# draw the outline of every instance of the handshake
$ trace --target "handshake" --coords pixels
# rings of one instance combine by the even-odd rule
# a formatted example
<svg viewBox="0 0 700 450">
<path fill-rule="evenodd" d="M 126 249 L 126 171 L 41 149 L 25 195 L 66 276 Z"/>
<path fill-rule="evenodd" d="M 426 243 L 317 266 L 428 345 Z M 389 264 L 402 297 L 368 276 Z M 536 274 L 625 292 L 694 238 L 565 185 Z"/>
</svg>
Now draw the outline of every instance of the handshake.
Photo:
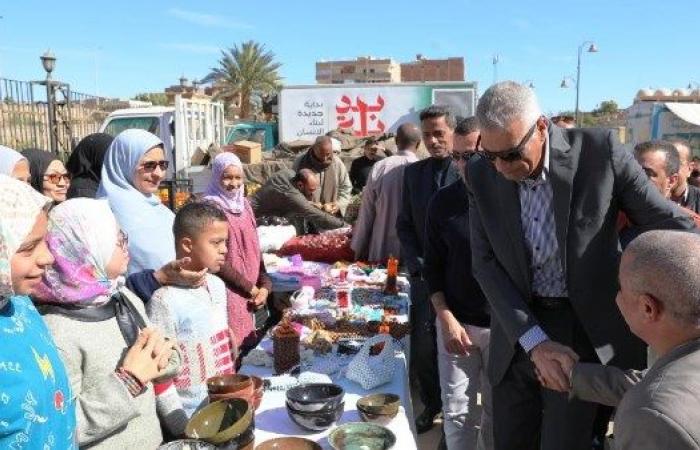
<svg viewBox="0 0 700 450">
<path fill-rule="evenodd" d="M 535 367 L 535 373 L 542 386 L 546 388 L 561 392 L 567 392 L 571 390 L 571 378 L 574 366 L 577 362 L 579 357 L 571 348 L 550 340 L 546 340 L 532 349 L 530 353 L 530 357 Z"/>
</svg>

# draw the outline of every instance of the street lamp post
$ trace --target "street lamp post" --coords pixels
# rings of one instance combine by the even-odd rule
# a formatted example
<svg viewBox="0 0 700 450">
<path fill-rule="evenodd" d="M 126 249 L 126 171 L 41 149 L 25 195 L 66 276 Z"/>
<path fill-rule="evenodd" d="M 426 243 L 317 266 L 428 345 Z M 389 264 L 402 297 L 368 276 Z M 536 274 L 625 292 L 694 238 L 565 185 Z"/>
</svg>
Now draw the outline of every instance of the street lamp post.
<svg viewBox="0 0 700 450">
<path fill-rule="evenodd" d="M 40 58 L 44 69 L 46 72 L 46 78 L 45 80 L 47 96 L 47 110 L 49 130 L 50 149 L 53 154 L 58 155 L 57 125 L 55 107 L 55 84 L 52 78 L 51 74 L 55 67 L 56 59 L 53 53 L 48 49 Z"/>
<path fill-rule="evenodd" d="M 587 52 L 592 53 L 598 52 L 598 49 L 595 43 L 591 41 L 586 41 L 578 46 L 577 70 L 576 83 L 576 91 L 575 114 L 575 121 L 577 126 L 580 126 L 579 121 L 579 107 L 580 87 L 581 65 L 581 60 L 584 46 L 590 45 Z"/>
</svg>

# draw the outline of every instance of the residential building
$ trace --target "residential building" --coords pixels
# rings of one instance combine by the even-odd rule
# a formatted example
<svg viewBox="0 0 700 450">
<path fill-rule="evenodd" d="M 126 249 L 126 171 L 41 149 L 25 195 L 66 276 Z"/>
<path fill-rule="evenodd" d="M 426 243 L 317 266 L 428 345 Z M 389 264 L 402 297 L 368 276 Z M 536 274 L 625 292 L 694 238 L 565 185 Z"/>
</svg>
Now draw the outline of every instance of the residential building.
<svg viewBox="0 0 700 450">
<path fill-rule="evenodd" d="M 400 65 L 391 58 L 376 58 L 369 56 L 364 56 L 354 60 L 322 61 L 316 63 L 316 81 L 320 84 L 370 83 L 396 83 L 401 81 Z"/>
<path fill-rule="evenodd" d="M 401 82 L 408 82 L 433 81 L 465 81 L 466 77 L 465 65 L 463 57 L 452 57 L 445 59 L 427 59 L 422 55 L 418 54 L 415 61 L 401 64 Z"/>
</svg>

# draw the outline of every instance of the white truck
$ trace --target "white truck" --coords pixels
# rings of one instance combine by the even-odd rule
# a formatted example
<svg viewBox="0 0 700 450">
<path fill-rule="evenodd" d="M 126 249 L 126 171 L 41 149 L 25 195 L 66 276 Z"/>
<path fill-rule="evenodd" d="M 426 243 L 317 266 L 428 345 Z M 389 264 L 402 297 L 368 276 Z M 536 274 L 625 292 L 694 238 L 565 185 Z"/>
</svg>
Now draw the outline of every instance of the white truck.
<svg viewBox="0 0 700 450">
<path fill-rule="evenodd" d="M 115 136 L 125 129 L 138 128 L 146 130 L 156 135 L 163 141 L 166 157 L 170 164 L 167 175 L 167 179 L 193 179 L 193 193 L 201 192 L 207 187 L 209 172 L 205 166 L 193 164 L 193 156 L 196 163 L 198 150 L 205 152 L 211 144 L 224 145 L 225 134 L 224 125 L 224 112 L 222 103 L 193 99 L 184 99 L 177 95 L 174 106 L 157 106 L 122 109 L 110 113 L 101 126 L 99 131 Z"/>
<path fill-rule="evenodd" d="M 352 129 L 354 136 L 363 137 L 395 131 L 400 124 L 410 121 L 417 123 L 420 111 L 432 104 L 442 104 L 451 107 L 455 113 L 465 117 L 472 116 L 475 110 L 477 91 L 477 82 L 423 82 L 419 83 L 398 83 L 335 84 L 298 86 L 285 86 L 281 91 L 279 98 L 279 119 L 280 141 L 311 140 L 338 128 Z"/>
</svg>

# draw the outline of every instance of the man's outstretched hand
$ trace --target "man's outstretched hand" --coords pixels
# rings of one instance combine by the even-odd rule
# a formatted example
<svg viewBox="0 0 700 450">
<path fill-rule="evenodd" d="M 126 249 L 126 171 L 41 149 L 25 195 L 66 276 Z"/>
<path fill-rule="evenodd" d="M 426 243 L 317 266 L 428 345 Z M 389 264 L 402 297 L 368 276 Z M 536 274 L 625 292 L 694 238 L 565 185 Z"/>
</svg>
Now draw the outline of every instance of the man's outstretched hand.
<svg viewBox="0 0 700 450">
<path fill-rule="evenodd" d="M 190 262 L 190 258 L 186 257 L 181 259 L 172 261 L 166 264 L 160 269 L 154 273 L 154 277 L 162 286 L 171 285 L 190 287 L 201 287 L 206 281 L 207 268 L 197 272 L 184 269 Z"/>
<path fill-rule="evenodd" d="M 534 347 L 530 353 L 530 357 L 535 367 L 535 371 L 541 384 L 545 387 L 554 390 L 567 393 L 570 389 L 570 377 L 574 364 L 578 361 L 579 357 L 571 348 L 550 340 L 547 340 Z"/>
</svg>

